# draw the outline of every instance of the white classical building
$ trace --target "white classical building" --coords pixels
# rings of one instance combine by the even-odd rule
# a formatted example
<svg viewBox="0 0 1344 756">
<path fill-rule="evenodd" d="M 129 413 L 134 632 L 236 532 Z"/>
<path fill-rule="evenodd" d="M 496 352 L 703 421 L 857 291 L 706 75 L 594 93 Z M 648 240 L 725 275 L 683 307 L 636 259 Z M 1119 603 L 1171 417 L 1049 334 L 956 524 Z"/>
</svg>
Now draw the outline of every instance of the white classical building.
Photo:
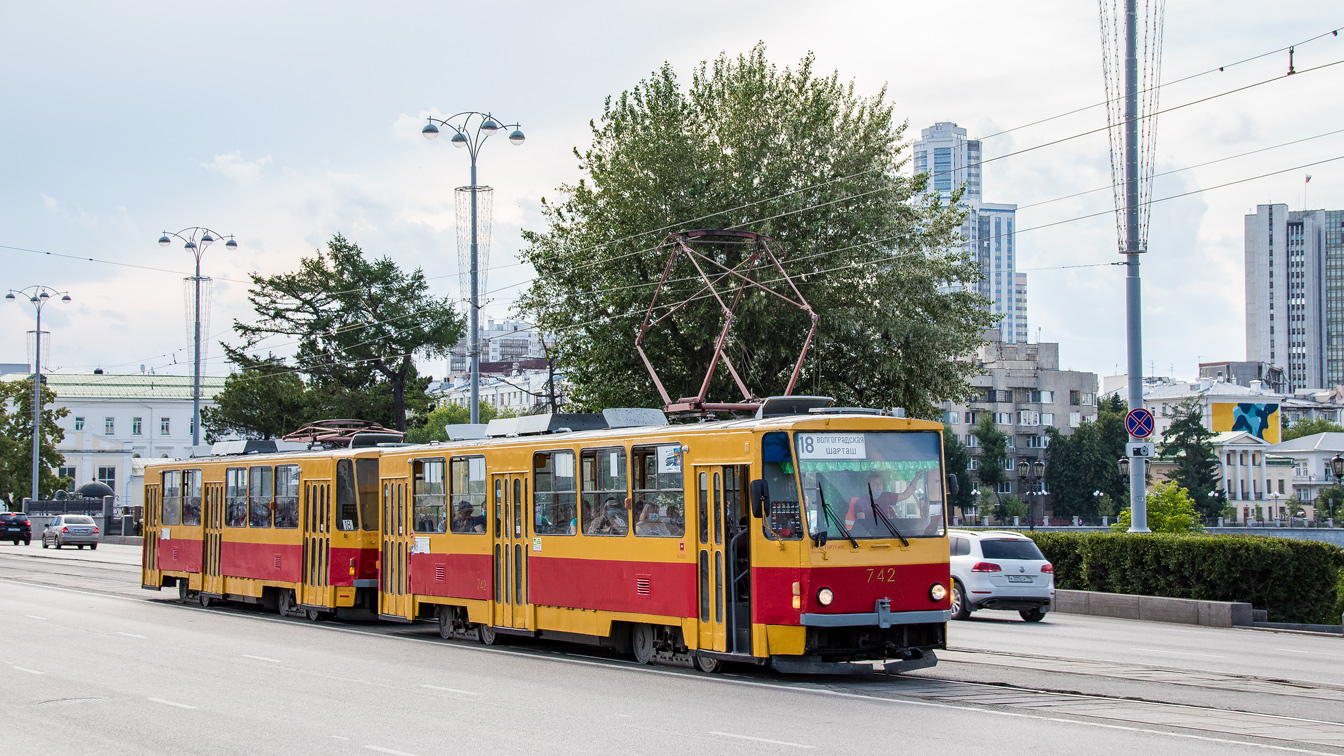
<svg viewBox="0 0 1344 756">
<path fill-rule="evenodd" d="M 137 374 L 114 375 L 96 372 L 89 374 L 46 373 L 46 385 L 56 394 L 55 407 L 67 409 L 70 413 L 59 421 L 65 437 L 57 447 L 65 459 L 56 473 L 74 479 L 74 488 L 93 480 L 104 482 L 116 492 L 118 505 L 137 505 L 143 496 L 143 480 L 135 460 L 142 458 L 191 456 L 192 448 L 192 377 L 186 376 Z M 225 377 L 201 376 L 202 408 L 213 406 L 213 396 L 223 388 Z M 0 376 L 0 380 L 28 380 L 29 374 L 14 373 Z"/>
<path fill-rule="evenodd" d="M 1322 488 L 1335 484 L 1330 467 L 1330 461 L 1336 454 L 1344 454 L 1344 433 L 1331 432 L 1310 435 L 1283 442 L 1272 446 L 1270 453 L 1291 459 L 1294 463 L 1293 478 L 1293 488 L 1301 502 L 1314 502 Z"/>
</svg>

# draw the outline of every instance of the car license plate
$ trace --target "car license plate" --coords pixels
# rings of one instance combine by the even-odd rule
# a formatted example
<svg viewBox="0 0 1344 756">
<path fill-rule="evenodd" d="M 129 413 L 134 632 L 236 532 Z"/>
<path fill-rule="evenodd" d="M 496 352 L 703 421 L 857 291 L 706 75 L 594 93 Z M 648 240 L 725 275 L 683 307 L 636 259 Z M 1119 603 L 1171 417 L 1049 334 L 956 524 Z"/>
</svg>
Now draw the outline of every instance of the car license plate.
<svg viewBox="0 0 1344 756">
<path fill-rule="evenodd" d="M 1009 583 L 1031 583 L 1034 579 L 1030 576 L 1020 575 L 1011 575 L 1006 577 Z"/>
</svg>

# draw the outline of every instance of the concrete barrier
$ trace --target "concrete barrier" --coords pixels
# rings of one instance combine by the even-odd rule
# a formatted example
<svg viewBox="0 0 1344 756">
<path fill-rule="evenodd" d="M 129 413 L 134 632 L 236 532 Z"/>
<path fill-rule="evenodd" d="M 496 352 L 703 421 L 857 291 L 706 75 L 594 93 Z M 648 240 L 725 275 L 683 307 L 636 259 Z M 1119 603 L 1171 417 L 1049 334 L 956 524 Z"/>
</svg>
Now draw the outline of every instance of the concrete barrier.
<svg viewBox="0 0 1344 756">
<path fill-rule="evenodd" d="M 1249 603 L 1206 601 L 1174 598 L 1082 591 L 1057 590 L 1053 610 L 1062 613 L 1218 627 L 1252 626 L 1252 609 Z"/>
</svg>

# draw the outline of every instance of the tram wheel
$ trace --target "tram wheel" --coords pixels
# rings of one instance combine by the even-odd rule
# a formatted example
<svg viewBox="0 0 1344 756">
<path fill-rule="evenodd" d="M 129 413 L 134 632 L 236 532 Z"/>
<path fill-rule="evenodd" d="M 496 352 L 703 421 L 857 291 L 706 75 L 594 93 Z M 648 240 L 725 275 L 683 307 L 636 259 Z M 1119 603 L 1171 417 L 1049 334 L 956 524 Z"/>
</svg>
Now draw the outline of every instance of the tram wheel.
<svg viewBox="0 0 1344 756">
<path fill-rule="evenodd" d="M 184 603 L 187 602 L 190 596 L 189 584 L 186 578 L 178 578 L 176 583 L 178 592 L 178 597 L 179 601 Z"/>
<path fill-rule="evenodd" d="M 212 597 L 203 592 L 198 594 L 198 599 L 201 607 L 205 608 L 209 608 L 212 603 Z"/>
<path fill-rule="evenodd" d="M 494 646 L 500 644 L 500 636 L 491 628 L 484 624 L 479 624 L 477 628 L 478 641 L 482 644 L 488 646 Z"/>
<path fill-rule="evenodd" d="M 278 603 L 278 613 L 282 616 L 290 616 L 293 611 L 294 601 L 294 595 L 292 590 L 284 589 L 279 592 Z"/>
<path fill-rule="evenodd" d="M 631 633 L 631 644 L 635 660 L 641 664 L 648 664 L 653 660 L 655 653 L 655 644 L 654 631 L 651 625 L 641 623 L 634 626 Z"/>
<path fill-rule="evenodd" d="M 695 656 L 695 666 L 702 672 L 712 674 L 723 671 L 723 661 L 705 656 Z"/>
<path fill-rule="evenodd" d="M 441 606 L 437 608 L 437 620 L 439 636 L 446 641 L 452 637 L 452 608 Z"/>
<path fill-rule="evenodd" d="M 306 618 L 311 622 L 316 622 L 322 619 L 323 612 L 315 608 L 307 608 L 305 611 Z"/>
</svg>

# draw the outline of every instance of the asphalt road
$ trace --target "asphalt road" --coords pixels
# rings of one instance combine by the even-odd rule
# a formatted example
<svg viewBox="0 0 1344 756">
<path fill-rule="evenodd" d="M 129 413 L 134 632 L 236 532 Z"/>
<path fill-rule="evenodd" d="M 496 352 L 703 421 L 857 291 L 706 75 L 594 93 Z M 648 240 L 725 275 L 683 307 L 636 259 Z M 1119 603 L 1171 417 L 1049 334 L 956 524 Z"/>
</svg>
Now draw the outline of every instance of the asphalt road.
<svg viewBox="0 0 1344 756">
<path fill-rule="evenodd" d="M 1108 754 L 1122 751 L 1227 754 L 1267 752 L 1344 753 L 1344 683 L 1327 653 L 1344 654 L 1344 640 L 1051 615 L 1042 625 L 990 619 L 952 624 L 952 646 L 939 667 L 901 678 L 847 679 L 790 678 L 746 668 L 715 677 L 669 667 L 645 667 L 571 646 L 525 642 L 499 648 L 439 640 L 432 626 L 308 622 L 271 616 L 250 608 L 199 609 L 138 588 L 138 549 L 105 545 L 96 552 L 42 550 L 0 545 L 0 686 L 5 725 L 0 741 L 5 754 L 102 753 L 569 753 L 647 753 L 914 752 Z M 1138 649 L 1170 650 L 1169 660 Z M 1259 673 L 1292 661 L 1277 674 Z M 1303 682 L 1273 682 L 1290 674 Z"/>
</svg>

